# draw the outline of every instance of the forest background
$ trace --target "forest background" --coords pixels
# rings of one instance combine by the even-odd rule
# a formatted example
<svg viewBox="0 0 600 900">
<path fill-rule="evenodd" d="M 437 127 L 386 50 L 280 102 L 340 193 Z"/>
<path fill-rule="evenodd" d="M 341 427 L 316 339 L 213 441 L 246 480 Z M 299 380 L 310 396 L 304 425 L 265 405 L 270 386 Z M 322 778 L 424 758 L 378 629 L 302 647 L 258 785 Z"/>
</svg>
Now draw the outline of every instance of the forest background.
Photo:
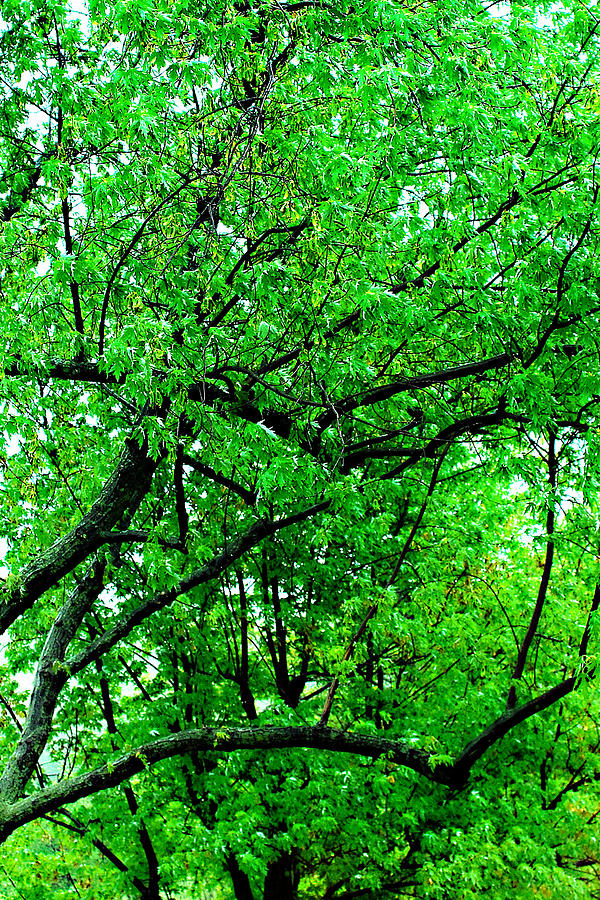
<svg viewBox="0 0 600 900">
<path fill-rule="evenodd" d="M 600 13 L 592 2 L 490 4 L 479 0 L 255 0 L 3 1 L 0 28 L 0 525 L 4 562 L 0 599 L 0 888 L 4 898 L 295 900 L 600 896 L 600 713 L 595 682 L 599 624 L 600 322 L 599 204 Z"/>
</svg>

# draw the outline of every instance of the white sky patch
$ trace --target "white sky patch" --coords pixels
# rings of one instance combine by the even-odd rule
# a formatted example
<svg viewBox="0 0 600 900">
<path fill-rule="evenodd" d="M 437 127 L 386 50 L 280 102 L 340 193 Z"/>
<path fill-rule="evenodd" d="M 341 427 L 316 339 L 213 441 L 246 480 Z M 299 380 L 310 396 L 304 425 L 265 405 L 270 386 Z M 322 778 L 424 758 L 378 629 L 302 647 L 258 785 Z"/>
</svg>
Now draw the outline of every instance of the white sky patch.
<svg viewBox="0 0 600 900">
<path fill-rule="evenodd" d="M 19 435 L 14 434 L 9 436 L 5 430 L 5 449 L 4 451 L 6 456 L 9 457 L 13 456 L 19 453 L 21 449 L 20 443 L 20 439 Z"/>
<path fill-rule="evenodd" d="M 82 0 L 78 0 L 75 2 L 72 1 L 68 10 L 70 18 L 78 21 L 82 32 L 86 37 L 91 37 L 91 25 L 88 5 Z"/>
<path fill-rule="evenodd" d="M 8 551 L 8 543 L 4 537 L 0 537 L 0 559 L 4 560 Z M 4 563 L 0 563 L 0 579 L 7 579 L 9 572 L 8 567 Z"/>
<path fill-rule="evenodd" d="M 49 272 L 51 268 L 51 262 L 49 259 L 45 259 L 36 264 L 36 272 L 40 278 L 44 278 Z"/>
</svg>

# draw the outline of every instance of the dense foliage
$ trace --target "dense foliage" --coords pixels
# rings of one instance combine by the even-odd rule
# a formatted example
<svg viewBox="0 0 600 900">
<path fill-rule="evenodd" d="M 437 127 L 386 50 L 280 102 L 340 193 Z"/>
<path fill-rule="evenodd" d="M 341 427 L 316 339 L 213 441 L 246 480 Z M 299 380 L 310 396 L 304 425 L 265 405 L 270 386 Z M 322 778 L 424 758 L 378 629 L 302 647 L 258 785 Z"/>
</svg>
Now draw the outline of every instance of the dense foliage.
<svg viewBox="0 0 600 900">
<path fill-rule="evenodd" d="M 290 0 L 82 0 L 3 0 L 0 25 L 0 432 L 0 518 L 5 570 L 0 597 L 1 896 L 227 900 L 516 897 L 599 897 L 600 713 L 594 686 L 600 593 L 598 488 L 600 479 L 600 179 L 600 20 L 591 2 L 489 4 L 483 0 Z"/>
</svg>

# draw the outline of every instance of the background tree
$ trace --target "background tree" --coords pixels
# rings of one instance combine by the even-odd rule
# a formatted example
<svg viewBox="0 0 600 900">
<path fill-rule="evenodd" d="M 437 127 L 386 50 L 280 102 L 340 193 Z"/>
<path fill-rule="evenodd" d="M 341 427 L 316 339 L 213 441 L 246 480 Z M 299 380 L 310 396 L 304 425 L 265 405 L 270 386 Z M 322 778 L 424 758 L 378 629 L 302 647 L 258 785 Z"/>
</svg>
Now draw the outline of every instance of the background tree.
<svg viewBox="0 0 600 900">
<path fill-rule="evenodd" d="M 2 457 L 0 517 L 6 548 L 0 615 L 3 634 L 0 811 L 7 895 L 120 892 L 147 900 L 211 893 L 240 899 L 305 898 L 501 896 L 597 894 L 598 730 L 594 684 L 598 581 L 599 272 L 598 267 L 598 19 L 584 4 L 382 3 L 239 3 L 156 0 L 77 6 L 58 0 L 4 0 L 1 41 Z M 18 860 L 25 834 L 49 847 L 33 877 Z"/>
</svg>

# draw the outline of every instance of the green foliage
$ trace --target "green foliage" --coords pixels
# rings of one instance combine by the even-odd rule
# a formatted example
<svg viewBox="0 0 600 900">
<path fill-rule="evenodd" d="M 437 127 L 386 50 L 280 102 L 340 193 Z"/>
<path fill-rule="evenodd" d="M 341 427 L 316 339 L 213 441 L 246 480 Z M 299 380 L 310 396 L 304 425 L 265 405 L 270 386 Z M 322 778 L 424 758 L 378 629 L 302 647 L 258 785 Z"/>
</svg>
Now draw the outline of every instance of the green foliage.
<svg viewBox="0 0 600 900">
<path fill-rule="evenodd" d="M 600 465 L 599 39 L 595 8 L 582 2 L 486 4 L 480 0 L 256 3 L 194 0 L 4 0 L 0 22 L 0 534 L 4 565 L 0 599 L 0 823 L 2 896 L 228 900 L 515 897 L 598 897 L 599 746 L 595 684 L 600 599 L 598 556 Z M 341 753 L 348 735 L 362 743 Z"/>
</svg>

